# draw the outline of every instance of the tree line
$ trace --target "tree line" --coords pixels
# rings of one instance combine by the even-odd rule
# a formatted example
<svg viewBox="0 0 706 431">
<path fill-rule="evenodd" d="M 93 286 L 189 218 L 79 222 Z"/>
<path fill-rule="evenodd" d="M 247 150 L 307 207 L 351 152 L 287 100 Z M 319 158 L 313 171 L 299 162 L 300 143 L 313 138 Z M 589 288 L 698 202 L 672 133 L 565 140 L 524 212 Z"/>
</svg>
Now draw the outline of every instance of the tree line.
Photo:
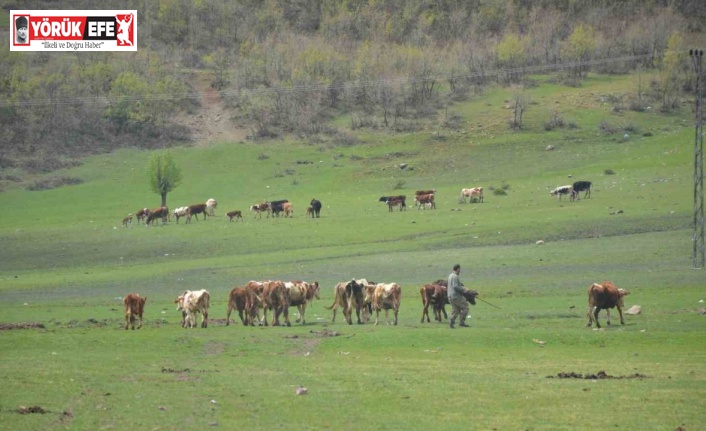
<svg viewBox="0 0 706 431">
<path fill-rule="evenodd" d="M 421 119 L 432 116 L 451 103 L 472 98 L 488 85 L 531 85 L 530 74 L 550 74 L 565 85 L 579 85 L 588 72 L 615 73 L 646 71 L 645 86 L 635 90 L 639 99 L 634 105 L 659 102 L 663 111 L 677 107 L 680 93 L 694 89 L 686 42 L 703 36 L 706 14 L 700 0 L 426 0 L 410 3 L 400 0 L 143 0 L 130 5 L 138 10 L 138 51 L 134 53 L 23 53 L 0 51 L 0 169 L 17 167 L 39 173 L 63 166 L 62 155 L 72 157 L 128 146 L 159 148 L 191 140 L 190 131 L 179 123 L 179 115 L 190 115 L 198 110 L 199 97 L 188 81 L 193 71 L 208 71 L 212 86 L 222 94 L 236 122 L 252 129 L 252 138 L 335 133 L 326 121 L 335 115 L 350 114 L 350 128 L 368 127 L 413 130 Z M 5 7 L 28 9 L 115 9 L 110 1 L 31 1 Z"/>
</svg>

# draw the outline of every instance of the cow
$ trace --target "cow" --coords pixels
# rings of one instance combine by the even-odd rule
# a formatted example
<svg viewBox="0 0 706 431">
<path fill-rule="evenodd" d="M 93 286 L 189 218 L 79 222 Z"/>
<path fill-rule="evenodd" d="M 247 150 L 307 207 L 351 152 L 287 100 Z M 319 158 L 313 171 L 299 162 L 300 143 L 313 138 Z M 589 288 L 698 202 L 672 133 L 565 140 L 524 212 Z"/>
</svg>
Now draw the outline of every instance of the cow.
<svg viewBox="0 0 706 431">
<path fill-rule="evenodd" d="M 576 199 L 579 200 L 579 192 L 585 191 L 584 198 L 590 198 L 591 192 L 592 183 L 589 181 L 577 181 L 573 183 L 572 188 L 576 195 Z"/>
<path fill-rule="evenodd" d="M 134 214 L 130 213 L 122 220 L 122 226 L 127 228 L 129 223 L 131 225 L 133 219 L 133 215 Z"/>
<path fill-rule="evenodd" d="M 296 306 L 300 317 L 295 321 L 297 322 L 301 321 L 302 325 L 305 324 L 305 313 L 307 305 L 311 303 L 314 298 L 320 299 L 319 292 L 319 284 L 316 280 L 312 283 L 301 281 L 294 281 L 290 282 L 285 282 L 285 286 L 289 293 L 289 306 Z"/>
<path fill-rule="evenodd" d="M 406 196 L 404 195 L 400 195 L 396 196 L 381 196 L 378 201 L 387 203 L 390 212 L 392 212 L 394 207 L 399 206 L 401 211 L 406 210 L 406 202 L 405 204 Z"/>
<path fill-rule="evenodd" d="M 254 212 L 254 217 L 257 217 L 261 219 L 261 216 L 262 212 L 267 212 L 267 216 L 269 217 L 271 209 L 269 203 L 265 202 L 266 203 L 262 203 L 250 206 L 250 211 Z"/>
<path fill-rule="evenodd" d="M 147 298 L 143 297 L 136 293 L 130 293 L 123 298 L 125 317 L 125 325 L 124 329 L 127 330 L 130 325 L 132 330 L 134 330 L 136 317 L 139 318 L 139 323 L 137 329 L 140 329 L 142 325 L 144 306 L 146 302 Z"/>
<path fill-rule="evenodd" d="M 366 322 L 370 321 L 373 312 L 373 308 L 372 306 L 374 293 L 377 283 L 368 280 L 364 278 L 356 280 L 356 282 L 363 287 L 363 294 L 364 292 L 362 311 L 362 320 Z"/>
<path fill-rule="evenodd" d="M 428 312 L 429 306 L 433 307 L 434 316 L 436 321 L 442 322 L 441 315 L 443 311 L 444 318 L 449 319 L 445 309 L 445 304 L 448 303 L 447 290 L 446 286 L 438 284 L 426 284 L 420 288 L 420 292 L 423 305 L 423 310 L 421 322 L 422 324 L 426 315 L 427 324 L 430 320 Z"/>
<path fill-rule="evenodd" d="M 235 217 L 237 223 L 238 218 L 239 219 L 242 221 L 244 221 L 242 216 L 242 212 L 239 210 L 233 210 L 235 211 L 228 212 L 226 215 L 226 217 L 228 217 L 230 222 L 232 222 Z"/>
<path fill-rule="evenodd" d="M 461 199 L 465 204 L 465 199 L 469 197 L 469 203 L 472 203 L 476 199 L 479 203 L 483 203 L 484 199 L 483 192 L 483 187 L 475 187 L 471 188 L 466 188 L 462 189 L 461 194 Z"/>
<path fill-rule="evenodd" d="M 389 325 L 388 314 L 388 310 L 393 310 L 394 318 L 394 325 L 398 325 L 398 315 L 401 299 L 401 287 L 396 283 L 380 283 L 376 286 L 373 297 L 372 307 L 376 314 L 375 322 L 374 325 L 378 325 L 380 311 L 385 310 L 385 319 Z"/>
<path fill-rule="evenodd" d="M 236 309 L 243 325 L 255 326 L 257 319 L 258 310 L 261 304 L 261 299 L 253 289 L 249 286 L 242 287 L 236 287 L 232 289 L 229 295 L 226 326 L 229 326 L 231 312 Z"/>
<path fill-rule="evenodd" d="M 198 220 L 197 214 L 203 214 L 203 220 L 205 220 L 207 216 L 207 204 L 202 203 L 200 204 L 196 204 L 188 206 L 186 212 L 186 223 L 190 223 L 192 216 Z"/>
<path fill-rule="evenodd" d="M 428 190 L 419 190 L 415 191 L 415 198 L 414 205 L 417 206 L 419 205 L 418 197 L 422 195 L 436 194 L 436 190 L 434 189 L 430 189 Z"/>
<path fill-rule="evenodd" d="M 358 325 L 363 323 L 360 317 L 360 313 L 364 300 L 364 286 L 353 279 L 348 282 L 339 282 L 334 288 L 334 303 L 330 306 L 324 307 L 333 310 L 333 315 L 332 322 L 335 322 L 336 314 L 338 307 L 342 307 L 345 320 L 350 325 L 352 325 L 352 319 L 353 307 L 355 307 Z"/>
<path fill-rule="evenodd" d="M 210 305 L 210 293 L 206 290 L 202 290 L 194 291 L 186 290 L 183 294 L 179 295 L 174 302 L 177 306 L 177 310 L 182 312 L 182 327 L 187 328 L 193 328 L 197 327 L 196 316 L 197 312 L 202 314 L 202 320 L 201 327 L 205 329 L 208 325 L 208 309 Z"/>
<path fill-rule="evenodd" d="M 207 213 L 208 215 L 214 217 L 215 215 L 215 208 L 217 208 L 218 203 L 215 199 L 211 198 L 206 201 Z"/>
<path fill-rule="evenodd" d="M 188 208 L 187 206 L 182 206 L 184 207 L 179 207 L 173 210 L 172 215 L 175 219 L 177 224 L 179 223 L 179 219 L 182 217 L 186 217 Z"/>
<path fill-rule="evenodd" d="M 286 326 L 291 326 L 289 318 L 288 309 L 290 304 L 289 293 L 286 288 L 284 282 L 280 281 L 271 281 L 264 284 L 264 288 L 261 296 L 263 307 L 263 315 L 264 325 L 268 326 L 267 317 L 267 310 L 272 309 L 272 319 L 271 326 L 280 326 L 279 316 L 283 315 Z"/>
<path fill-rule="evenodd" d="M 284 211 L 284 205 L 289 202 L 286 198 L 282 200 L 272 201 L 268 203 L 272 212 L 272 215 L 275 216 L 279 217 L 279 213 Z"/>
<path fill-rule="evenodd" d="M 169 214 L 168 208 L 165 206 L 157 208 L 148 211 L 149 212 L 145 222 L 146 225 L 150 225 L 153 221 L 159 218 L 161 219 L 163 224 L 167 222 Z"/>
<path fill-rule="evenodd" d="M 569 195 L 572 202 L 575 198 L 575 193 L 572 187 L 572 185 L 563 185 L 565 186 L 560 186 L 556 188 L 550 192 L 550 196 L 558 196 L 558 200 L 561 201 L 562 196 L 565 195 Z"/>
<path fill-rule="evenodd" d="M 293 205 L 289 202 L 285 202 L 282 207 L 285 214 L 285 217 L 293 216 Z"/>
<path fill-rule="evenodd" d="M 312 208 L 312 213 L 313 211 L 312 219 L 314 216 L 319 219 L 320 215 L 320 211 L 322 206 L 322 204 L 320 201 L 316 199 L 312 199 L 310 203 L 310 207 Z"/>
<path fill-rule="evenodd" d="M 135 214 L 137 221 L 138 224 L 146 219 L 149 214 L 150 210 L 147 208 L 140 208 Z"/>
<path fill-rule="evenodd" d="M 623 297 L 629 294 L 628 290 L 618 289 L 611 281 L 605 281 L 599 284 L 595 282 L 588 287 L 588 315 L 589 321 L 587 325 L 590 328 L 595 320 L 597 328 L 602 328 L 598 320 L 598 315 L 601 309 L 609 310 L 615 306 L 619 312 L 621 325 L 625 325 L 622 313 L 623 301 Z M 610 325 L 610 317 L 608 313 L 607 324 Z"/>
<path fill-rule="evenodd" d="M 428 206 L 435 209 L 436 208 L 435 203 L 435 195 L 432 193 L 424 195 L 419 195 L 415 196 L 415 206 L 419 205 L 418 206 L 418 210 L 423 207 L 425 210 Z"/>
<path fill-rule="evenodd" d="M 311 205 L 307 207 L 306 214 L 307 218 L 309 217 L 314 218 L 314 210 L 312 206 Z"/>
</svg>

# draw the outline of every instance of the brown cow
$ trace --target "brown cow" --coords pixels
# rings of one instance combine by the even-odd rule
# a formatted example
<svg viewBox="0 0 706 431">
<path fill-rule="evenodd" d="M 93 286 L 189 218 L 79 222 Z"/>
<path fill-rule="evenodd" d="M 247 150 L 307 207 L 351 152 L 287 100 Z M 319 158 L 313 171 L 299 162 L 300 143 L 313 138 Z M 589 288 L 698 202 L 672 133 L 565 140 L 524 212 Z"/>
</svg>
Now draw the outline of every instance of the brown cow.
<svg viewBox="0 0 706 431">
<path fill-rule="evenodd" d="M 197 214 L 203 214 L 203 218 L 205 221 L 207 214 L 207 209 L 208 207 L 206 203 L 196 204 L 188 206 L 186 210 L 186 223 L 190 223 L 192 215 L 198 220 Z"/>
<path fill-rule="evenodd" d="M 373 296 L 373 309 L 376 313 L 376 317 L 374 325 L 378 325 L 380 311 L 385 310 L 385 319 L 389 325 L 388 314 L 388 310 L 393 310 L 394 316 L 394 325 L 397 325 L 398 321 L 398 315 L 401 299 L 401 287 L 396 283 L 379 283 L 376 287 Z"/>
<path fill-rule="evenodd" d="M 229 326 L 231 312 L 236 309 L 243 325 L 255 326 L 255 322 L 257 319 L 258 310 L 261 303 L 261 299 L 253 289 L 249 286 L 243 287 L 236 287 L 232 289 L 229 295 L 226 326 Z"/>
<path fill-rule="evenodd" d="M 138 329 L 140 329 L 142 325 L 144 307 L 147 297 L 142 297 L 136 293 L 131 293 L 126 295 L 123 300 L 125 312 L 125 330 L 127 330 L 130 325 L 132 330 L 134 330 L 136 317 L 139 317 Z"/>
<path fill-rule="evenodd" d="M 250 211 L 254 212 L 254 216 L 260 218 L 261 220 L 261 216 L 262 212 L 267 212 L 268 217 L 269 217 L 271 210 L 270 204 L 266 202 L 250 206 Z"/>
<path fill-rule="evenodd" d="M 133 215 L 134 214 L 130 213 L 122 220 L 122 225 L 127 228 L 129 223 L 131 225 L 133 219 Z"/>
<path fill-rule="evenodd" d="M 448 303 L 447 290 L 445 286 L 438 284 L 428 284 L 420 287 L 420 292 L 423 304 L 423 311 L 421 323 L 424 323 L 424 318 L 426 315 L 426 321 L 430 322 L 428 311 L 430 305 L 432 306 L 436 321 L 442 322 L 441 315 L 442 311 L 445 319 L 449 319 L 445 309 L 445 304 Z"/>
<path fill-rule="evenodd" d="M 140 221 L 144 221 L 147 217 L 151 211 L 147 208 L 143 208 L 138 210 L 135 214 L 137 219 L 137 222 L 139 225 Z"/>
<path fill-rule="evenodd" d="M 352 280 L 348 282 L 339 282 L 334 288 L 334 302 L 331 306 L 325 307 L 328 309 L 333 309 L 333 315 L 332 322 L 335 322 L 336 314 L 338 307 L 342 307 L 345 320 L 350 326 L 352 323 L 352 319 L 353 307 L 355 306 L 358 325 L 363 323 L 360 317 L 360 313 L 364 303 L 364 286 L 360 284 L 355 280 Z"/>
<path fill-rule="evenodd" d="M 426 209 L 428 205 L 431 209 L 432 208 L 436 209 L 435 200 L 435 196 L 432 192 L 431 194 L 419 195 L 415 196 L 415 206 L 418 206 L 418 209 L 422 208 Z"/>
<path fill-rule="evenodd" d="M 242 213 L 240 210 L 237 210 L 229 212 L 225 215 L 230 219 L 228 220 L 232 222 L 235 217 L 236 221 L 236 223 L 239 218 L 242 222 L 243 220 Z"/>
<path fill-rule="evenodd" d="M 271 308 L 273 313 L 271 326 L 280 326 L 279 316 L 283 314 L 286 326 L 291 326 L 289 318 L 288 309 L 290 304 L 289 293 L 283 281 L 272 281 L 264 284 L 264 288 L 261 297 L 263 305 L 263 315 L 264 325 L 268 326 L 267 317 L 267 310 Z"/>
<path fill-rule="evenodd" d="M 319 283 L 316 281 L 312 283 L 301 281 L 293 281 L 291 282 L 286 282 L 285 286 L 289 292 L 290 306 L 296 306 L 300 317 L 295 321 L 305 324 L 305 314 L 307 305 L 311 303 L 314 298 L 320 299 L 319 292 Z"/>
<path fill-rule="evenodd" d="M 165 206 L 150 210 L 145 221 L 145 224 L 148 225 L 158 218 L 161 219 L 164 225 L 168 220 L 169 214 L 168 208 Z"/>
<path fill-rule="evenodd" d="M 589 322 L 586 326 L 591 327 L 594 320 L 598 329 L 601 327 L 598 319 L 598 315 L 601 309 L 606 309 L 608 313 L 607 324 L 610 325 L 610 320 L 609 309 L 616 307 L 620 316 L 620 321 L 624 326 L 624 321 L 622 313 L 623 301 L 623 297 L 629 294 L 628 290 L 618 289 L 611 281 L 605 281 L 599 284 L 594 282 L 588 289 L 588 312 Z"/>
</svg>

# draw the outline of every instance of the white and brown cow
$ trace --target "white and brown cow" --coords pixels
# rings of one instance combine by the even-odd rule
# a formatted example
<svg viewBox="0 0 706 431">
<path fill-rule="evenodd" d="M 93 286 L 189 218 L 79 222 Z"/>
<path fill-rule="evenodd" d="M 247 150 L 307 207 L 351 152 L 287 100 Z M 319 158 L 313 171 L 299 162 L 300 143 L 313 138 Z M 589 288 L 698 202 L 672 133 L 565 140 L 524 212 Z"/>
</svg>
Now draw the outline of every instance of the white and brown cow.
<svg viewBox="0 0 706 431">
<path fill-rule="evenodd" d="M 130 325 L 133 331 L 135 328 L 135 320 L 139 317 L 139 322 L 137 329 L 141 328 L 142 324 L 144 308 L 147 298 L 143 297 L 136 293 L 130 293 L 123 298 L 125 317 L 125 329 L 126 331 Z"/>
<path fill-rule="evenodd" d="M 310 305 L 314 298 L 320 299 L 319 292 L 319 283 L 315 281 L 311 283 L 297 280 L 299 281 L 285 282 L 285 286 L 289 293 L 289 306 L 296 306 L 300 316 L 296 321 L 305 324 L 305 314 L 308 303 Z"/>
<path fill-rule="evenodd" d="M 389 324 L 388 311 L 392 309 L 394 316 L 394 320 L 393 324 L 397 326 L 398 320 L 398 315 L 401 299 L 401 287 L 396 283 L 379 283 L 376 287 L 373 296 L 373 300 L 372 307 L 376 314 L 375 325 L 378 325 L 380 311 L 384 310 L 387 323 Z"/>
<path fill-rule="evenodd" d="M 352 315 L 354 306 L 356 312 L 358 324 L 363 324 L 360 314 L 364 301 L 364 286 L 353 279 L 348 282 L 339 282 L 334 288 L 334 301 L 332 305 L 324 308 L 333 310 L 332 322 L 335 322 L 336 315 L 338 307 L 341 307 L 346 321 L 350 326 L 352 323 Z"/>
<path fill-rule="evenodd" d="M 262 212 L 266 212 L 268 217 L 269 217 L 271 210 L 270 204 L 266 202 L 263 203 L 261 203 L 254 205 L 250 206 L 250 211 L 254 212 L 254 217 L 257 217 L 261 219 Z"/>
<path fill-rule="evenodd" d="M 137 221 L 138 224 L 146 219 L 150 212 L 151 211 L 147 208 L 140 208 L 135 214 Z"/>
<path fill-rule="evenodd" d="M 461 194 L 461 199 L 465 204 L 466 198 L 469 198 L 469 204 L 476 200 L 480 203 L 484 202 L 483 187 L 474 187 L 472 188 L 466 188 L 462 189 Z"/>
<path fill-rule="evenodd" d="M 557 196 L 559 201 L 561 201 L 562 196 L 567 195 L 571 198 L 569 199 L 573 201 L 576 197 L 575 192 L 572 185 L 563 185 L 565 186 L 560 186 L 550 191 L 550 196 Z"/>
<path fill-rule="evenodd" d="M 426 209 L 428 207 L 436 209 L 435 200 L 435 196 L 433 192 L 429 194 L 417 195 L 415 197 L 415 206 L 418 206 L 418 209 L 422 208 Z"/>
<path fill-rule="evenodd" d="M 589 321 L 587 325 L 590 328 L 595 320 L 597 328 L 601 327 L 597 316 L 602 308 L 608 311 L 607 324 L 610 325 L 610 318 L 609 309 L 616 307 L 619 313 L 621 324 L 625 324 L 622 313 L 623 301 L 623 297 L 629 294 L 628 290 L 618 289 L 611 281 L 605 281 L 601 283 L 594 283 L 588 287 L 588 315 Z"/>
<path fill-rule="evenodd" d="M 263 307 L 263 315 L 264 325 L 268 326 L 267 317 L 267 311 L 271 309 L 273 314 L 271 324 L 273 326 L 280 326 L 279 316 L 283 315 L 286 326 L 291 326 L 289 318 L 288 309 L 290 304 L 289 293 L 283 281 L 271 281 L 265 283 L 261 296 Z"/>
<path fill-rule="evenodd" d="M 202 320 L 201 327 L 205 329 L 208 325 L 208 309 L 210 305 L 210 295 L 208 291 L 204 289 L 196 291 L 187 290 L 176 298 L 175 302 L 178 311 L 182 311 L 182 326 L 185 328 L 193 328 L 197 327 L 196 316 L 197 312 L 202 314 Z"/>
<path fill-rule="evenodd" d="M 176 221 L 177 225 L 179 223 L 179 219 L 182 217 L 186 217 L 188 208 L 187 206 L 183 206 L 177 208 L 173 210 L 172 215 Z"/>
</svg>

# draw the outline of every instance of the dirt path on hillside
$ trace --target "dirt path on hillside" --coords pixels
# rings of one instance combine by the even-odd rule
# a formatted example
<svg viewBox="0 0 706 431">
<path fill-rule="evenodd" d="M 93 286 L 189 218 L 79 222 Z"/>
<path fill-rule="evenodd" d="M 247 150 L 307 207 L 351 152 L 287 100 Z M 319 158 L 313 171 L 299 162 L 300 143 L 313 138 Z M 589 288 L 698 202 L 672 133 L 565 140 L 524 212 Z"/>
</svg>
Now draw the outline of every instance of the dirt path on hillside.
<svg viewBox="0 0 706 431">
<path fill-rule="evenodd" d="M 212 79 L 211 72 L 193 71 L 187 81 L 200 96 L 200 106 L 195 114 L 187 114 L 183 113 L 177 118 L 178 122 L 186 126 L 191 130 L 197 146 L 204 147 L 212 143 L 223 142 L 236 142 L 244 139 L 251 132 L 247 129 L 239 128 L 234 125 L 219 93 L 210 86 Z"/>
</svg>

